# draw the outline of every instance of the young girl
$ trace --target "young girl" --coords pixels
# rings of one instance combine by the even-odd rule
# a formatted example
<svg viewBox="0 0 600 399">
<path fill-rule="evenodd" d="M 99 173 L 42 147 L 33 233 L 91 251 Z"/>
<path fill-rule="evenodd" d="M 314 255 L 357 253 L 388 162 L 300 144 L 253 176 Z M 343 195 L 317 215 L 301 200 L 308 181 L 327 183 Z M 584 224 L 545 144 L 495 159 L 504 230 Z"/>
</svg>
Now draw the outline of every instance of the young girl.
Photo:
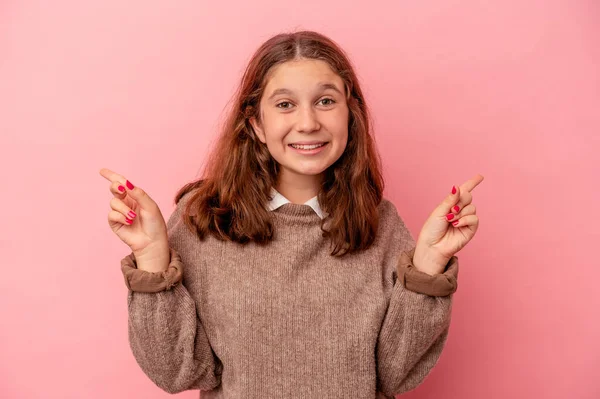
<svg viewBox="0 0 600 399">
<path fill-rule="evenodd" d="M 258 49 L 247 67 L 220 139 L 200 180 L 184 186 L 176 196 L 176 208 L 166 224 L 156 203 L 142 190 L 117 173 L 103 168 L 100 173 L 113 184 L 109 226 L 133 251 L 121 261 L 128 293 L 130 347 L 141 368 L 156 385 L 170 393 L 193 389 L 202 390 L 202 398 L 389 398 L 417 387 L 436 364 L 448 336 L 452 298 L 457 286 L 458 263 L 455 255 L 474 235 L 478 222 L 470 192 L 483 178 L 479 176 L 456 188 L 430 216 L 416 244 L 392 203 L 381 196 L 384 186 L 365 100 L 353 69 L 345 53 L 330 39 L 312 31 L 273 36 Z"/>
</svg>

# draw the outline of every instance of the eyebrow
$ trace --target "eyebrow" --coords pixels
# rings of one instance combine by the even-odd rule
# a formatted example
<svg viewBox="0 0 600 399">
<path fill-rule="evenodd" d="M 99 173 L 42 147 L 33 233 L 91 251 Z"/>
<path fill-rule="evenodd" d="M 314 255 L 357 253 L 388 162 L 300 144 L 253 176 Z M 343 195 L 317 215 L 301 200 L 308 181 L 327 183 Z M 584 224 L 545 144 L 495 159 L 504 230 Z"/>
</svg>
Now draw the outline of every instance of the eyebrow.
<svg viewBox="0 0 600 399">
<path fill-rule="evenodd" d="M 332 83 L 319 83 L 318 88 L 322 90 L 331 89 L 335 91 L 341 95 L 343 95 L 337 87 L 337 86 Z M 284 88 L 278 88 L 280 89 L 276 89 L 269 97 L 268 100 L 270 100 L 274 97 L 280 94 L 292 94 L 292 91 L 288 89 Z"/>
</svg>

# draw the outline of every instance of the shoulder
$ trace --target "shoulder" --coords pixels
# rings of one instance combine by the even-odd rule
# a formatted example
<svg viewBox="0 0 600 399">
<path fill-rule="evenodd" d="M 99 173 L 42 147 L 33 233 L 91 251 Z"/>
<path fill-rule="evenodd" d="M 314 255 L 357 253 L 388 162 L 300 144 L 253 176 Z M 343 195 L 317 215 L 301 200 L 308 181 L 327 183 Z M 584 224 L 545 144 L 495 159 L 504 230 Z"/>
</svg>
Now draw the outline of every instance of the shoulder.
<svg viewBox="0 0 600 399">
<path fill-rule="evenodd" d="M 191 209 L 191 214 L 186 212 L 187 207 L 193 196 L 193 192 L 188 192 L 182 196 L 176 204 L 174 209 L 167 221 L 167 233 L 170 247 L 176 250 L 186 264 L 191 264 L 190 258 L 198 246 L 202 243 L 194 227 L 194 223 L 191 218 L 195 210 Z"/>
<path fill-rule="evenodd" d="M 397 243 L 401 242 L 408 246 L 412 245 L 414 241 L 411 234 L 404 221 L 400 215 L 395 204 L 388 199 L 383 198 L 378 207 L 379 215 L 379 223 L 378 234 L 385 240 L 390 239 Z"/>
<path fill-rule="evenodd" d="M 397 208 L 393 202 L 386 198 L 383 198 L 378 206 L 378 210 L 380 222 L 390 222 L 394 223 L 401 219 L 398 212 Z"/>
<path fill-rule="evenodd" d="M 184 225 L 183 216 L 186 207 L 193 195 L 193 191 L 190 191 L 180 196 L 175 204 L 175 208 L 169 218 L 167 222 L 167 226 L 170 233 L 172 233 L 177 230 Z"/>
</svg>

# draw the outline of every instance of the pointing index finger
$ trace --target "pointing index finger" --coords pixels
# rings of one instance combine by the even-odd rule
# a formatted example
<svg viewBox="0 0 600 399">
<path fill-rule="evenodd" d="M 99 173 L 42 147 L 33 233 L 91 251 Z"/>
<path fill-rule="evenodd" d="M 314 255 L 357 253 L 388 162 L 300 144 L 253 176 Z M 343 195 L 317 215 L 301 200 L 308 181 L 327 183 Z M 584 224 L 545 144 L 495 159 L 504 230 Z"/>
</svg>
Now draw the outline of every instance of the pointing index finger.
<svg viewBox="0 0 600 399">
<path fill-rule="evenodd" d="M 470 192 L 485 179 L 484 178 L 481 174 L 477 174 L 477 175 L 461 185 L 461 191 L 464 190 Z"/>
<path fill-rule="evenodd" d="M 125 184 L 126 180 L 125 177 L 111 170 L 106 168 L 102 168 L 99 172 L 104 178 L 111 182 L 119 182 L 123 184 Z"/>
</svg>

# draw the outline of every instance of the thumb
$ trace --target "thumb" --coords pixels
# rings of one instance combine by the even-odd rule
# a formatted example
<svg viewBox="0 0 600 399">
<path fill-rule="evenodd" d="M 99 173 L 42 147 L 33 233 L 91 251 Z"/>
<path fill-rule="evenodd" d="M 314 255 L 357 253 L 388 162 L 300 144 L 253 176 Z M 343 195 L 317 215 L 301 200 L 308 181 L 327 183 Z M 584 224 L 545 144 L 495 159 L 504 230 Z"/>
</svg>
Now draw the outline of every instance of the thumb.
<svg viewBox="0 0 600 399">
<path fill-rule="evenodd" d="M 458 203 L 460 198 L 460 189 L 456 184 L 452 188 L 450 193 L 438 207 L 434 210 L 433 215 L 437 217 L 444 218 L 452 211 L 452 207 Z"/>
</svg>

